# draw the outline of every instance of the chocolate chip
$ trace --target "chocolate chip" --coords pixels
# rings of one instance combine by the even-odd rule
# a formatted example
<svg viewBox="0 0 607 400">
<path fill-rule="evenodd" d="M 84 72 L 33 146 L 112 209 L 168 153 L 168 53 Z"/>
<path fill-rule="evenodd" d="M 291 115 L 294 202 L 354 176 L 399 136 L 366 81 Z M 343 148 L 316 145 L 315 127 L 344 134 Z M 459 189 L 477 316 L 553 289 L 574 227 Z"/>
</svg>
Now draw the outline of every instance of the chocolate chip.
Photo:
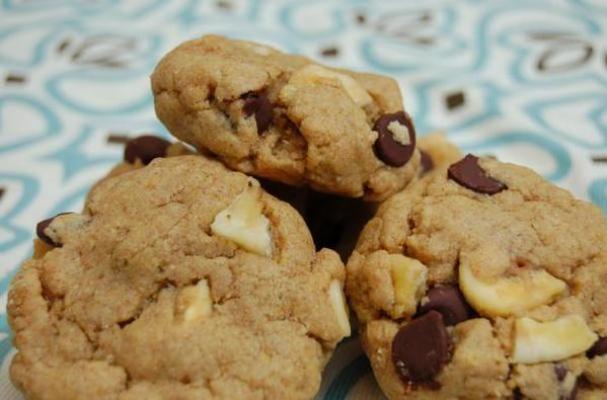
<svg viewBox="0 0 607 400">
<path fill-rule="evenodd" d="M 149 164 L 153 159 L 166 156 L 166 151 L 170 144 L 168 141 L 159 137 L 150 135 L 144 135 L 133 139 L 128 142 L 125 148 L 124 155 L 124 160 L 132 164 L 138 159 L 145 165 Z"/>
<path fill-rule="evenodd" d="M 445 326 L 455 325 L 468 319 L 473 315 L 473 311 L 467 303 L 461 291 L 456 286 L 435 286 L 427 292 L 428 301 L 422 304 L 419 309 L 418 314 L 422 315 L 433 310 L 438 312 L 442 315 Z"/>
<path fill-rule="evenodd" d="M 70 212 L 64 212 L 58 214 L 53 217 L 44 220 L 39 222 L 36 227 L 36 232 L 39 239 L 43 241 L 49 245 L 53 247 L 60 247 L 63 245 L 60 243 L 55 243 L 45 232 L 46 228 L 50 225 L 55 218 L 62 215 L 71 214 Z"/>
<path fill-rule="evenodd" d="M 444 365 L 449 359 L 450 340 L 444 324 L 442 315 L 436 311 L 431 311 L 426 314 L 413 320 L 401 328 L 395 336 L 392 343 L 392 360 L 401 379 L 406 383 L 414 383 L 431 381 L 434 376 L 438 374 Z"/>
<path fill-rule="evenodd" d="M 413 154 L 416 142 L 415 131 L 412 121 L 408 114 L 403 111 L 390 114 L 386 114 L 380 117 L 376 122 L 373 129 L 378 133 L 378 137 L 375 143 L 374 148 L 377 156 L 388 165 L 398 167 L 407 163 Z M 387 128 L 393 120 L 405 126 L 408 132 L 408 140 L 409 144 L 404 145 L 395 140 L 393 133 Z"/>
<path fill-rule="evenodd" d="M 599 356 L 607 354 L 607 337 L 600 337 L 587 352 L 587 356 L 591 359 L 597 356 Z"/>
<path fill-rule="evenodd" d="M 421 157 L 421 161 L 422 173 L 426 173 L 434 168 L 434 163 L 432 159 L 428 153 L 422 150 L 420 150 Z"/>
<path fill-rule="evenodd" d="M 273 109 L 272 105 L 266 95 L 262 93 L 257 93 L 251 92 L 244 95 L 243 97 L 245 101 L 244 103 L 243 110 L 246 116 L 250 116 L 254 113 L 258 132 L 261 133 L 267 129 L 272 121 L 273 115 L 272 109 Z"/>
<path fill-rule="evenodd" d="M 487 174 L 480 166 L 478 157 L 468 154 L 461 160 L 451 165 L 448 170 L 448 177 L 463 186 L 469 189 L 480 193 L 492 195 L 507 189 L 507 186 L 503 183 L 487 175 Z"/>
<path fill-rule="evenodd" d="M 563 365 L 561 364 L 557 364 L 555 365 L 554 366 L 554 370 L 556 375 L 559 382 L 562 382 L 565 378 L 568 372 L 567 368 Z"/>
<path fill-rule="evenodd" d="M 0 198 L 1 200 L 4 195 L 6 191 L 6 189 L 2 187 L 0 187 Z"/>
</svg>

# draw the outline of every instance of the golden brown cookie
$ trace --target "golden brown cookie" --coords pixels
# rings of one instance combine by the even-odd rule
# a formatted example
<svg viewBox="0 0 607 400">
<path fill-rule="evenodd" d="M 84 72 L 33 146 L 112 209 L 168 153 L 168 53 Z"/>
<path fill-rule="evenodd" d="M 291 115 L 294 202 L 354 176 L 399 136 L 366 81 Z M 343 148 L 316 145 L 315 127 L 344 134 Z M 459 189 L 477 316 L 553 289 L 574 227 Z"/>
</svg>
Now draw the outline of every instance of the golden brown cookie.
<svg viewBox="0 0 607 400">
<path fill-rule="evenodd" d="M 527 168 L 469 155 L 450 166 L 440 168 L 386 201 L 363 231 L 347 267 L 347 295 L 361 323 L 362 342 L 382 389 L 390 399 L 509 399 L 562 400 L 603 398 L 607 393 L 607 247 L 607 226 L 604 217 L 597 207 L 574 198 L 570 193 L 551 184 Z"/>
<path fill-rule="evenodd" d="M 40 239 L 35 258 L 25 262 L 9 288 L 8 314 L 18 352 L 9 368 L 13 382 L 31 399 L 260 399 L 264 398 L 311 399 L 319 388 L 322 369 L 335 346 L 350 330 L 342 289 L 344 268 L 336 253 L 328 250 L 316 251 L 304 222 L 294 209 L 264 192 L 255 180 L 227 169 L 219 163 L 198 155 L 157 158 L 147 166 L 104 180 L 90 193 L 83 212 L 60 215 L 37 226 Z"/>
<path fill-rule="evenodd" d="M 418 139 L 417 146 L 421 156 L 420 166 L 420 171 L 421 175 L 438 169 L 440 170 L 443 166 L 452 164 L 462 157 L 462 153 L 454 144 L 450 142 L 444 134 L 440 132 L 432 132 L 434 133 L 427 134 Z"/>
<path fill-rule="evenodd" d="M 336 250 L 343 260 L 347 260 L 353 249 L 359 234 L 366 222 L 370 219 L 377 208 L 377 203 L 364 202 L 360 199 L 344 197 L 315 191 L 308 187 L 296 187 L 265 179 L 260 179 L 261 186 L 268 193 L 279 199 L 288 203 L 300 213 L 312 235 L 315 245 L 317 249 L 327 248 Z M 180 142 L 171 143 L 157 136 L 145 135 L 132 139 L 125 145 L 124 160 L 112 168 L 94 187 L 107 179 L 144 167 L 143 159 L 151 160 L 160 157 L 172 157 L 193 153 Z"/>
<path fill-rule="evenodd" d="M 415 150 L 415 131 L 411 119 L 404 111 L 401 97 L 396 81 L 386 77 L 324 67 L 302 56 L 287 55 L 269 47 L 251 42 L 232 40 L 218 36 L 206 36 L 184 43 L 162 58 L 151 77 L 157 115 L 174 136 L 198 148 L 210 151 L 232 168 L 253 175 L 293 185 L 308 185 L 317 190 L 350 197 L 361 197 L 373 201 L 382 200 L 403 187 L 417 174 L 420 154 Z"/>
</svg>

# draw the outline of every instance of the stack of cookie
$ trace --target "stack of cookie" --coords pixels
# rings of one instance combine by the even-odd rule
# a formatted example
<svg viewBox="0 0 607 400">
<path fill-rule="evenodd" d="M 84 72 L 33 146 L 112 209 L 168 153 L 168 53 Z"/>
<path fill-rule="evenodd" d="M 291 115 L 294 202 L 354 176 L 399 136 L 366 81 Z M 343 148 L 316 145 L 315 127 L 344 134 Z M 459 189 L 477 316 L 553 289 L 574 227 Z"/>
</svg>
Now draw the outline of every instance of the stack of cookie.
<svg viewBox="0 0 607 400">
<path fill-rule="evenodd" d="M 162 59 L 151 78 L 157 115 L 175 137 L 191 146 L 144 135 L 127 143 L 124 161 L 91 189 L 82 212 L 62 214 L 39 223 L 33 258 L 25 263 L 11 285 L 8 312 L 18 351 L 11 365 L 11 379 L 31 399 L 312 399 L 319 389 L 322 371 L 338 342 L 352 332 L 343 287 L 358 323 L 362 343 L 383 392 L 392 399 L 607 399 L 607 223 L 596 207 L 576 199 L 525 168 L 471 155 L 464 157 L 440 136 L 430 135 L 417 142 L 413 123 L 404 109 L 397 83 L 386 77 L 334 69 L 254 43 L 208 36 L 182 44 Z"/>
</svg>

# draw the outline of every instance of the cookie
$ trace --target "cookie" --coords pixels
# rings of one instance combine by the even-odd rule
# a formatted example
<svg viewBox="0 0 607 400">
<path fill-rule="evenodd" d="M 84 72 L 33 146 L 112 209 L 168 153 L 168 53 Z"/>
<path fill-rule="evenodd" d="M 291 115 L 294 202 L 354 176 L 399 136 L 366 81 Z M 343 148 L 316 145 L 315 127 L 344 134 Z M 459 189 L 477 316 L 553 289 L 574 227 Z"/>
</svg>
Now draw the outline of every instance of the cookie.
<svg viewBox="0 0 607 400">
<path fill-rule="evenodd" d="M 468 155 L 453 164 L 439 168 L 385 202 L 364 229 L 347 266 L 347 296 L 361 324 L 362 343 L 380 385 L 389 399 L 607 399 L 607 292 L 604 287 L 607 277 L 607 223 L 598 208 L 574 197 L 526 168 Z"/>
<path fill-rule="evenodd" d="M 199 39 L 183 43 L 164 57 L 157 66 L 151 78 L 157 116 L 174 136 L 202 150 L 210 151 L 232 168 L 248 174 L 298 186 L 307 185 L 319 191 L 374 201 L 382 200 L 403 187 L 416 175 L 421 157 L 415 148 L 415 130 L 410 117 L 404 110 L 398 85 L 394 80 L 381 76 L 325 67 L 304 57 L 285 54 L 266 46 L 246 41 L 231 40 L 220 36 L 205 36 Z"/>
<path fill-rule="evenodd" d="M 279 199 L 288 203 L 300 213 L 312 235 L 313 240 L 317 249 L 327 248 L 336 250 L 343 260 L 347 260 L 353 249 L 358 235 L 365 224 L 372 216 L 377 208 L 377 203 L 364 202 L 360 199 L 348 198 L 315 191 L 308 187 L 296 187 L 261 178 L 259 182 L 263 189 L 268 193 Z M 130 140 L 125 146 L 124 155 L 124 160 L 112 168 L 94 187 L 105 180 L 142 167 L 146 165 L 141 160 L 145 158 L 171 157 L 193 153 L 180 142 L 171 143 L 157 136 L 145 135 Z M 143 154 L 136 157 L 128 155 L 136 151 Z M 154 157 L 148 155 L 153 153 Z"/>
<path fill-rule="evenodd" d="M 17 351 L 10 368 L 11 379 L 30 399 L 259 399 L 264 398 L 311 399 L 318 390 L 322 370 L 337 343 L 351 331 L 342 289 L 345 270 L 337 254 L 329 250 L 316 251 L 304 222 L 294 209 L 264 192 L 256 181 L 203 156 L 181 156 L 155 159 L 149 165 L 102 181 L 89 195 L 83 213 L 62 214 L 38 226 L 41 236 L 35 257 L 25 262 L 10 286 L 8 315 Z"/>
<path fill-rule="evenodd" d="M 449 141 L 443 133 L 439 132 L 434 132 L 420 137 L 417 142 L 417 146 L 420 153 L 420 167 L 419 172 L 421 176 L 436 170 L 440 170 L 442 166 L 449 165 L 457 161 L 462 158 L 462 154 L 458 147 Z"/>
</svg>

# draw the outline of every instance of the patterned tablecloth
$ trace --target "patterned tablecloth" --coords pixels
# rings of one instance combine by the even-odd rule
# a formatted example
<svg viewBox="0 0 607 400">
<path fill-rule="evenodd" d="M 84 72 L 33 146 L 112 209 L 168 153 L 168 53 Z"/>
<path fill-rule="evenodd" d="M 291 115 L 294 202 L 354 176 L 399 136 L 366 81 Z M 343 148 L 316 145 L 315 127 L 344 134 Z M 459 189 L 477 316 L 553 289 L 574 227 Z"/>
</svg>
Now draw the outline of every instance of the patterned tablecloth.
<svg viewBox="0 0 607 400">
<path fill-rule="evenodd" d="M 9 382 L 7 372 L 11 354 L 10 334 L 4 313 L 8 284 L 18 266 L 30 253 L 35 222 L 63 210 L 78 210 L 91 183 L 121 158 L 121 146 L 107 142 L 110 131 L 133 135 L 143 131 L 167 132 L 155 119 L 148 77 L 159 57 L 181 41 L 209 32 L 261 41 L 291 52 L 304 54 L 329 64 L 388 74 L 398 79 L 420 133 L 443 129 L 463 150 L 494 154 L 501 159 L 528 165 L 550 179 L 607 209 L 607 4 L 604 0 L 456 1 L 338 1 L 316 0 L 295 1 L 223 0 L 210 1 L 116 0 L 1 0 L 0 5 L 0 294 L 0 399 L 21 399 Z M 328 369 L 319 399 L 372 398 L 380 396 L 355 337 L 343 342 Z"/>
</svg>

